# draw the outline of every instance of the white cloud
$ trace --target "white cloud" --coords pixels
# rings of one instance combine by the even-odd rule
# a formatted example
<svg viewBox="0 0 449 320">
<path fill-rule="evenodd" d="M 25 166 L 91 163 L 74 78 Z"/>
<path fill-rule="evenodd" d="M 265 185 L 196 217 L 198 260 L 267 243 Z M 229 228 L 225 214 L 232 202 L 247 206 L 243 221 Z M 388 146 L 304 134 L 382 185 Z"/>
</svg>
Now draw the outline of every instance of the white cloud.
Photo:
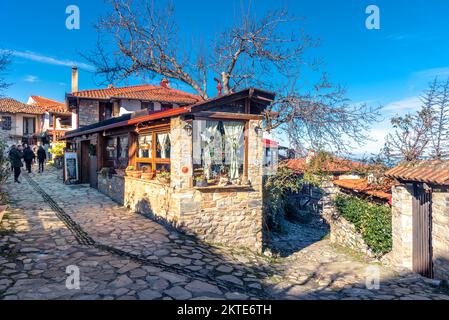
<svg viewBox="0 0 449 320">
<path fill-rule="evenodd" d="M 412 112 L 417 110 L 421 107 L 422 103 L 419 97 L 409 97 L 398 101 L 392 102 L 386 105 L 382 108 L 382 111 L 391 112 Z"/>
<path fill-rule="evenodd" d="M 77 61 L 54 58 L 52 57 L 43 55 L 29 51 L 4 50 L 0 50 L 0 52 L 10 52 L 13 56 L 45 64 L 64 66 L 69 67 L 76 66 L 81 69 L 92 72 L 96 69 L 91 65 Z"/>
<path fill-rule="evenodd" d="M 414 74 L 415 76 L 427 78 L 442 77 L 449 76 L 449 67 L 440 67 L 438 68 L 433 68 L 416 72 Z"/>
<path fill-rule="evenodd" d="M 37 76 L 31 75 L 27 75 L 24 80 L 26 82 L 34 83 L 35 82 L 39 81 L 39 78 Z"/>
</svg>

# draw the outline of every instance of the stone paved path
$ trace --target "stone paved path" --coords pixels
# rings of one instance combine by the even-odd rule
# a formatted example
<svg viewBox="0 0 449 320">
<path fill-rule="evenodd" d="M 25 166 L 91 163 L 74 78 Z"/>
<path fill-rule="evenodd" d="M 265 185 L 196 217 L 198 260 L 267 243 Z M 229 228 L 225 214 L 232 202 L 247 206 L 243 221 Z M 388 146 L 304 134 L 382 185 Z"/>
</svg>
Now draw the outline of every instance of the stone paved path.
<svg viewBox="0 0 449 320">
<path fill-rule="evenodd" d="M 24 176 L 20 185 L 9 182 L 6 187 L 11 201 L 11 209 L 7 220 L 2 223 L 0 237 L 0 298 L 7 299 L 201 299 L 211 298 L 236 299 L 266 298 L 289 299 L 449 299 L 428 281 L 413 274 L 402 274 L 379 265 L 381 280 L 380 290 L 367 290 L 365 284 L 367 263 L 341 249 L 333 247 L 327 240 L 321 240 L 286 258 L 269 258 L 246 251 L 208 245 L 164 227 L 141 215 L 130 212 L 95 190 L 84 186 L 65 186 L 58 178 L 55 169 L 42 175 L 32 174 L 30 183 Z M 59 207 L 94 243 L 80 244 L 74 235 L 60 219 L 57 213 Z M 81 273 L 81 290 L 69 290 L 65 288 L 66 268 L 69 264 L 79 266 Z M 14 227 L 15 233 L 7 232 Z"/>
</svg>

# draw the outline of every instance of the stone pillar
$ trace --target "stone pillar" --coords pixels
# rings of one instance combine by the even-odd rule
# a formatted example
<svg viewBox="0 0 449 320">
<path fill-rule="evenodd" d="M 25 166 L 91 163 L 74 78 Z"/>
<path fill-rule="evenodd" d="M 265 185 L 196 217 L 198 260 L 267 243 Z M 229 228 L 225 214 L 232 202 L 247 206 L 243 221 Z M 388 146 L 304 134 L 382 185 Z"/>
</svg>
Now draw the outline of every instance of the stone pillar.
<svg viewBox="0 0 449 320">
<path fill-rule="evenodd" d="M 441 280 L 449 280 L 449 192 L 433 192 L 432 197 L 432 242 L 433 252 L 434 274 L 435 278 Z"/>
<path fill-rule="evenodd" d="M 412 270 L 412 261 L 413 229 L 413 209 L 412 205 L 413 199 L 413 185 L 400 185 L 392 188 L 392 228 L 393 246 L 391 256 L 393 263 L 398 264 L 396 265 Z"/>
<path fill-rule="evenodd" d="M 193 148 L 192 136 L 189 136 L 184 128 L 187 122 L 179 117 L 171 118 L 171 131 L 170 135 L 171 141 L 171 186 L 175 188 L 175 190 L 188 189 L 192 187 L 192 175 L 193 171 L 192 154 L 192 146 Z"/>
<path fill-rule="evenodd" d="M 321 213 L 321 217 L 327 221 L 331 225 L 334 218 L 337 212 L 334 202 L 337 194 L 339 190 L 337 186 L 334 185 L 332 181 L 332 177 L 329 178 L 321 182 L 320 188 L 321 190 L 321 198 L 319 204 L 322 208 Z"/>
</svg>

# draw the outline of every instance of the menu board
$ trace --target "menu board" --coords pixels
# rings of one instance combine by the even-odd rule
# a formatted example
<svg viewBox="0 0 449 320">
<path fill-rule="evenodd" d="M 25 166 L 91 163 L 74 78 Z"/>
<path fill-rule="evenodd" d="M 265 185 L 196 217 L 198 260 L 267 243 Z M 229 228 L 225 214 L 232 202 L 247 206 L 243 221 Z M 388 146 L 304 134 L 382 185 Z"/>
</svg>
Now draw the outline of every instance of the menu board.
<svg viewBox="0 0 449 320">
<path fill-rule="evenodd" d="M 79 180 L 78 173 L 78 162 L 77 153 L 75 152 L 66 152 L 64 155 L 65 159 L 64 163 L 65 171 L 65 175 L 66 181 L 75 181 Z"/>
</svg>

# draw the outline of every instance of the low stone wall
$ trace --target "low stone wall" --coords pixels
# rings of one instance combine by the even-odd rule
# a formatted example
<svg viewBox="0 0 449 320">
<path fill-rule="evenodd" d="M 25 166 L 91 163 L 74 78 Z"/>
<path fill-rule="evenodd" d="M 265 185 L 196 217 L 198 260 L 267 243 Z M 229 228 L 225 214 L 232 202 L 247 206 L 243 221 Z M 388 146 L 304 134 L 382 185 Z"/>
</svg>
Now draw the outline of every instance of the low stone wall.
<svg viewBox="0 0 449 320">
<path fill-rule="evenodd" d="M 361 234 L 357 232 L 354 224 L 348 221 L 344 218 L 340 216 L 341 217 L 334 217 L 330 225 L 330 239 L 332 243 L 336 243 L 343 246 L 363 254 L 369 257 L 374 258 L 375 256 L 367 245 L 363 239 Z"/>
<path fill-rule="evenodd" d="M 191 193 L 184 193 L 180 200 L 181 216 L 180 222 L 182 230 L 189 234 L 194 234 L 200 239 L 216 243 L 220 243 L 225 245 L 247 247 L 252 250 L 260 252 L 262 249 L 262 211 L 262 202 L 260 194 L 256 191 L 243 188 L 227 189 L 222 189 L 218 188 L 211 190 L 196 190 Z"/>
<path fill-rule="evenodd" d="M 113 175 L 111 179 L 100 174 L 98 178 L 98 190 L 112 199 L 136 212 L 150 215 L 156 220 L 166 223 L 183 232 L 203 240 L 224 245 L 246 247 L 259 253 L 262 249 L 262 202 L 260 193 L 251 188 L 235 187 L 197 189 L 193 188 L 180 190 L 158 182 Z"/>
<path fill-rule="evenodd" d="M 432 192 L 432 241 L 433 253 L 434 275 L 436 279 L 445 280 L 449 280 L 449 192 Z"/>
<path fill-rule="evenodd" d="M 98 176 L 98 190 L 112 199 L 116 202 L 122 205 L 124 204 L 124 195 L 125 177 L 114 175 L 111 178 L 102 176 L 100 173 Z"/>
</svg>

